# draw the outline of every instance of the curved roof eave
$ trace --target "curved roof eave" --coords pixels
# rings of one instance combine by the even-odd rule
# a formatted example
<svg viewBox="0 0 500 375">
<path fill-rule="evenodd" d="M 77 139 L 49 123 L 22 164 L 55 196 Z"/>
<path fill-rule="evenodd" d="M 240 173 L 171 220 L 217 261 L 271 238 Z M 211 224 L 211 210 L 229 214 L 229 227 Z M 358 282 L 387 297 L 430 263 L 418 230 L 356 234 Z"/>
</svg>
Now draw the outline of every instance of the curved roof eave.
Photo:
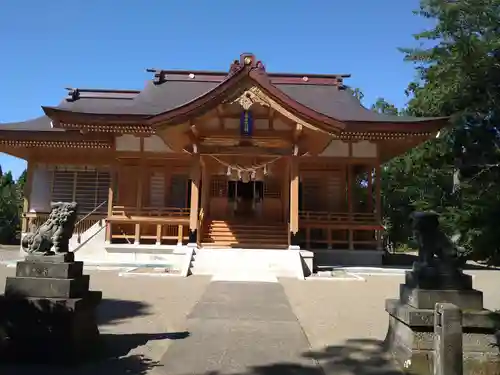
<svg viewBox="0 0 500 375">
<path fill-rule="evenodd" d="M 76 112 L 48 106 L 42 106 L 42 110 L 43 110 L 46 116 L 54 120 L 75 119 L 75 118 L 82 119 L 86 119 L 90 121 L 98 121 L 121 122 L 135 122 L 141 120 L 146 120 L 151 117 L 151 115 L 141 114 L 118 114 L 96 113 L 90 113 Z"/>
<path fill-rule="evenodd" d="M 154 115 L 149 119 L 150 125 L 161 122 L 166 123 L 182 123 L 197 115 L 204 113 L 220 104 L 228 97 L 224 96 L 239 83 L 246 79 L 254 82 L 282 106 L 297 116 L 327 131 L 336 130 L 340 132 L 345 126 L 343 122 L 318 112 L 298 102 L 287 95 L 269 81 L 264 71 L 245 66 L 238 71 L 234 73 L 210 91 L 202 95 L 183 105 L 166 112 Z"/>
<path fill-rule="evenodd" d="M 382 119 L 379 121 L 343 121 L 346 125 L 345 131 L 363 132 L 376 131 L 397 131 L 401 132 L 414 131 L 423 131 L 430 132 L 437 131 L 449 125 L 450 118 L 449 116 L 443 117 L 433 117 L 429 118 L 425 117 L 419 118 L 420 117 L 410 118 L 401 118 L 398 122 L 398 116 L 394 116 L 395 118 L 390 121 L 385 121 Z"/>
</svg>

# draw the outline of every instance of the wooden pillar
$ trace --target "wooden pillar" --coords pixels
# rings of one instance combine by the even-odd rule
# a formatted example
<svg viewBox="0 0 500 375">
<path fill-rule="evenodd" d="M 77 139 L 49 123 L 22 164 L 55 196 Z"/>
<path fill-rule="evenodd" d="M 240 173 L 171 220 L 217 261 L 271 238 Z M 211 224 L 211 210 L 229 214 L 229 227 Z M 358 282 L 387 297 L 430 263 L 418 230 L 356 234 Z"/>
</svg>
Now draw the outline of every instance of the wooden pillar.
<svg viewBox="0 0 500 375">
<path fill-rule="evenodd" d="M 199 200 L 200 171 L 200 160 L 199 155 L 194 155 L 190 172 L 191 176 L 191 186 L 190 209 L 189 232 L 189 243 L 192 244 L 196 243 L 197 239 L 198 216 Z"/>
<path fill-rule="evenodd" d="M 284 167 L 283 180 L 282 199 L 283 203 L 283 219 L 286 224 L 287 222 L 288 224 L 290 215 L 289 216 L 290 210 L 290 175 L 291 177 L 290 170 L 290 163 L 286 163 Z"/>
<path fill-rule="evenodd" d="M 114 163 L 111 168 L 110 175 L 110 183 L 108 189 L 107 213 L 108 218 L 112 216 L 113 206 L 115 198 L 115 191 L 117 183 L 117 169 Z M 108 220 L 106 227 L 105 242 L 110 243 L 112 239 L 112 224 Z"/>
<path fill-rule="evenodd" d="M 369 212 L 371 213 L 375 212 L 373 210 L 373 173 L 374 169 L 372 165 L 368 165 L 367 178 L 368 179 L 367 192 L 368 200 L 367 204 Z"/>
<path fill-rule="evenodd" d="M 353 224 L 353 198 L 352 194 L 353 190 L 353 167 L 351 164 L 347 164 L 347 183 L 348 217 L 348 223 Z M 349 228 L 348 231 L 348 246 L 349 250 L 354 250 L 354 234 L 353 229 Z"/>
<path fill-rule="evenodd" d="M 290 227 L 290 248 L 298 248 L 297 235 L 299 228 L 299 173 L 298 156 L 291 156 L 290 161 L 290 211 L 289 215 Z"/>
<path fill-rule="evenodd" d="M 197 236 L 197 243 L 201 243 L 203 235 L 203 223 L 206 218 L 208 214 L 209 200 L 210 194 L 210 175 L 208 169 L 207 171 L 207 166 L 203 159 L 200 159 L 201 177 L 201 197 L 200 208 L 201 206 L 200 214 L 198 218 L 199 222 L 198 221 Z M 202 214 L 202 221 L 199 220 Z"/>
<path fill-rule="evenodd" d="M 209 202 L 210 184 L 210 176 L 206 163 L 201 164 L 200 162 L 201 167 L 202 183 L 201 202 L 201 206 L 204 212 L 205 217 L 208 213 Z"/>
<path fill-rule="evenodd" d="M 30 160 L 28 160 L 27 164 L 26 179 L 23 194 L 23 216 L 21 226 L 22 224 L 22 233 L 25 233 L 29 231 L 29 219 L 24 215 L 29 211 L 30 207 L 30 202 L 33 185 L 33 177 L 34 169 L 36 168 L 36 164 Z"/>
<path fill-rule="evenodd" d="M 136 209 L 136 215 L 140 215 L 143 202 L 143 197 L 144 181 L 146 174 L 145 172 L 146 168 L 146 162 L 144 158 L 144 138 L 140 138 L 140 149 L 141 155 L 140 153 L 139 168 L 139 174 L 137 184 Z M 135 241 L 134 239 L 135 244 L 140 244 L 140 237 L 141 227 L 140 223 L 136 223 L 135 228 Z"/>
<path fill-rule="evenodd" d="M 381 224 L 382 220 L 382 215 L 381 192 L 381 168 L 380 163 L 377 163 L 375 170 L 375 201 L 376 219 L 378 224 Z M 377 250 L 382 250 L 382 234 L 379 229 L 376 234 Z"/>
</svg>

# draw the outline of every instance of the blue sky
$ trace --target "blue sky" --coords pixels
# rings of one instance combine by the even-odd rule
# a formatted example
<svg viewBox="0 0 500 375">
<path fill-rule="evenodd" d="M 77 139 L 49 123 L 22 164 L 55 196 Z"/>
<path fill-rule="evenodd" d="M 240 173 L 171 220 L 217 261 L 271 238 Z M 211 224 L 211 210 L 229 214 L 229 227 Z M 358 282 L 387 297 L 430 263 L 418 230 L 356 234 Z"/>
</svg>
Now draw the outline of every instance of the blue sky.
<svg viewBox="0 0 500 375">
<path fill-rule="evenodd" d="M 398 47 L 417 46 L 411 35 L 425 29 L 426 21 L 411 12 L 418 7 L 418 0 L 352 0 L 346 1 L 324 0 L 266 0 L 239 1 L 219 0 L 212 1 L 120 0 L 53 0 L 47 1 L 25 0 L 1 0 L 0 16 L 0 123 L 25 120 L 41 115 L 41 105 L 56 105 L 66 94 L 65 87 L 75 87 L 141 89 L 152 75 L 145 72 L 145 68 L 227 70 L 231 62 L 243 52 L 251 52 L 264 62 L 268 71 L 307 73 L 349 73 L 353 76 L 344 83 L 362 89 L 365 94 L 364 105 L 371 105 L 379 95 L 400 107 L 407 102 L 403 91 L 414 76 L 414 66 L 404 62 Z M 24 170 L 25 162 L 0 153 L 0 164 L 3 170 L 13 170 L 16 177 Z"/>
</svg>

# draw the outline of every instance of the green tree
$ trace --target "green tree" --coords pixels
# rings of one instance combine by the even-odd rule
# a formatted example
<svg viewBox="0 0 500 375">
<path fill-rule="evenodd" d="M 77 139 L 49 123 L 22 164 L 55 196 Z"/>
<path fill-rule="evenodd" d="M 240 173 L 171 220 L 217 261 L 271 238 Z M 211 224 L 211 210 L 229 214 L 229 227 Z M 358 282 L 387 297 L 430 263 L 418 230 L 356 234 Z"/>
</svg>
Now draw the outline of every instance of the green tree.
<svg viewBox="0 0 500 375">
<path fill-rule="evenodd" d="M 371 110 L 378 113 L 392 115 L 398 115 L 399 113 L 398 109 L 392 104 L 388 103 L 384 98 L 379 97 L 373 105 L 372 104 Z"/>
<path fill-rule="evenodd" d="M 21 194 L 11 172 L 3 173 L 0 167 L 0 243 L 14 243 L 16 240 L 20 225 L 20 208 Z"/>
<path fill-rule="evenodd" d="M 411 114 L 421 116 L 452 116 L 452 126 L 442 133 L 442 138 L 431 140 L 401 157 L 394 160 L 386 166 L 386 189 L 396 189 L 400 195 L 402 207 L 435 209 L 442 214 L 444 227 L 451 233 L 460 234 L 460 243 L 469 251 L 472 258 L 494 261 L 500 256 L 500 234 L 496 221 L 500 214 L 500 150 L 500 112 L 500 0 L 422 0 L 417 15 L 433 20 L 434 27 L 414 36 L 427 48 L 403 49 L 405 60 L 416 63 L 417 79 L 409 85 L 407 92 L 412 97 L 406 110 Z M 402 242 L 408 230 L 403 228 L 398 234 Z"/>
</svg>

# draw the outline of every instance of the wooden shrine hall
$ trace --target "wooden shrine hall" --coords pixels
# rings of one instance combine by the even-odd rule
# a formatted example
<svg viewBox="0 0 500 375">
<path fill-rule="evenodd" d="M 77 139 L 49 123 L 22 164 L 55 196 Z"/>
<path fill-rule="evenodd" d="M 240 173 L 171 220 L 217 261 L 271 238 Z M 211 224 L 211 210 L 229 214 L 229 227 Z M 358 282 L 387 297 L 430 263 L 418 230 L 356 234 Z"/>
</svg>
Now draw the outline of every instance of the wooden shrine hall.
<svg viewBox="0 0 500 375">
<path fill-rule="evenodd" d="M 27 160 L 28 166 L 23 232 L 33 230 L 47 218 L 51 201 L 77 201 L 80 207 L 77 231 L 82 234 L 98 220 L 106 219 L 105 243 L 133 246 L 141 244 L 222 248 L 303 249 L 320 252 L 352 254 L 382 251 L 380 172 L 383 163 L 434 136 L 448 121 L 444 118 L 419 118 L 379 114 L 366 109 L 344 84 L 345 74 L 267 73 L 263 63 L 251 54 L 242 54 L 226 72 L 148 69 L 154 76 L 141 91 L 68 88 L 68 95 L 56 106 L 42 106 L 44 116 L 19 123 L 0 124 L 0 151 Z"/>
</svg>

